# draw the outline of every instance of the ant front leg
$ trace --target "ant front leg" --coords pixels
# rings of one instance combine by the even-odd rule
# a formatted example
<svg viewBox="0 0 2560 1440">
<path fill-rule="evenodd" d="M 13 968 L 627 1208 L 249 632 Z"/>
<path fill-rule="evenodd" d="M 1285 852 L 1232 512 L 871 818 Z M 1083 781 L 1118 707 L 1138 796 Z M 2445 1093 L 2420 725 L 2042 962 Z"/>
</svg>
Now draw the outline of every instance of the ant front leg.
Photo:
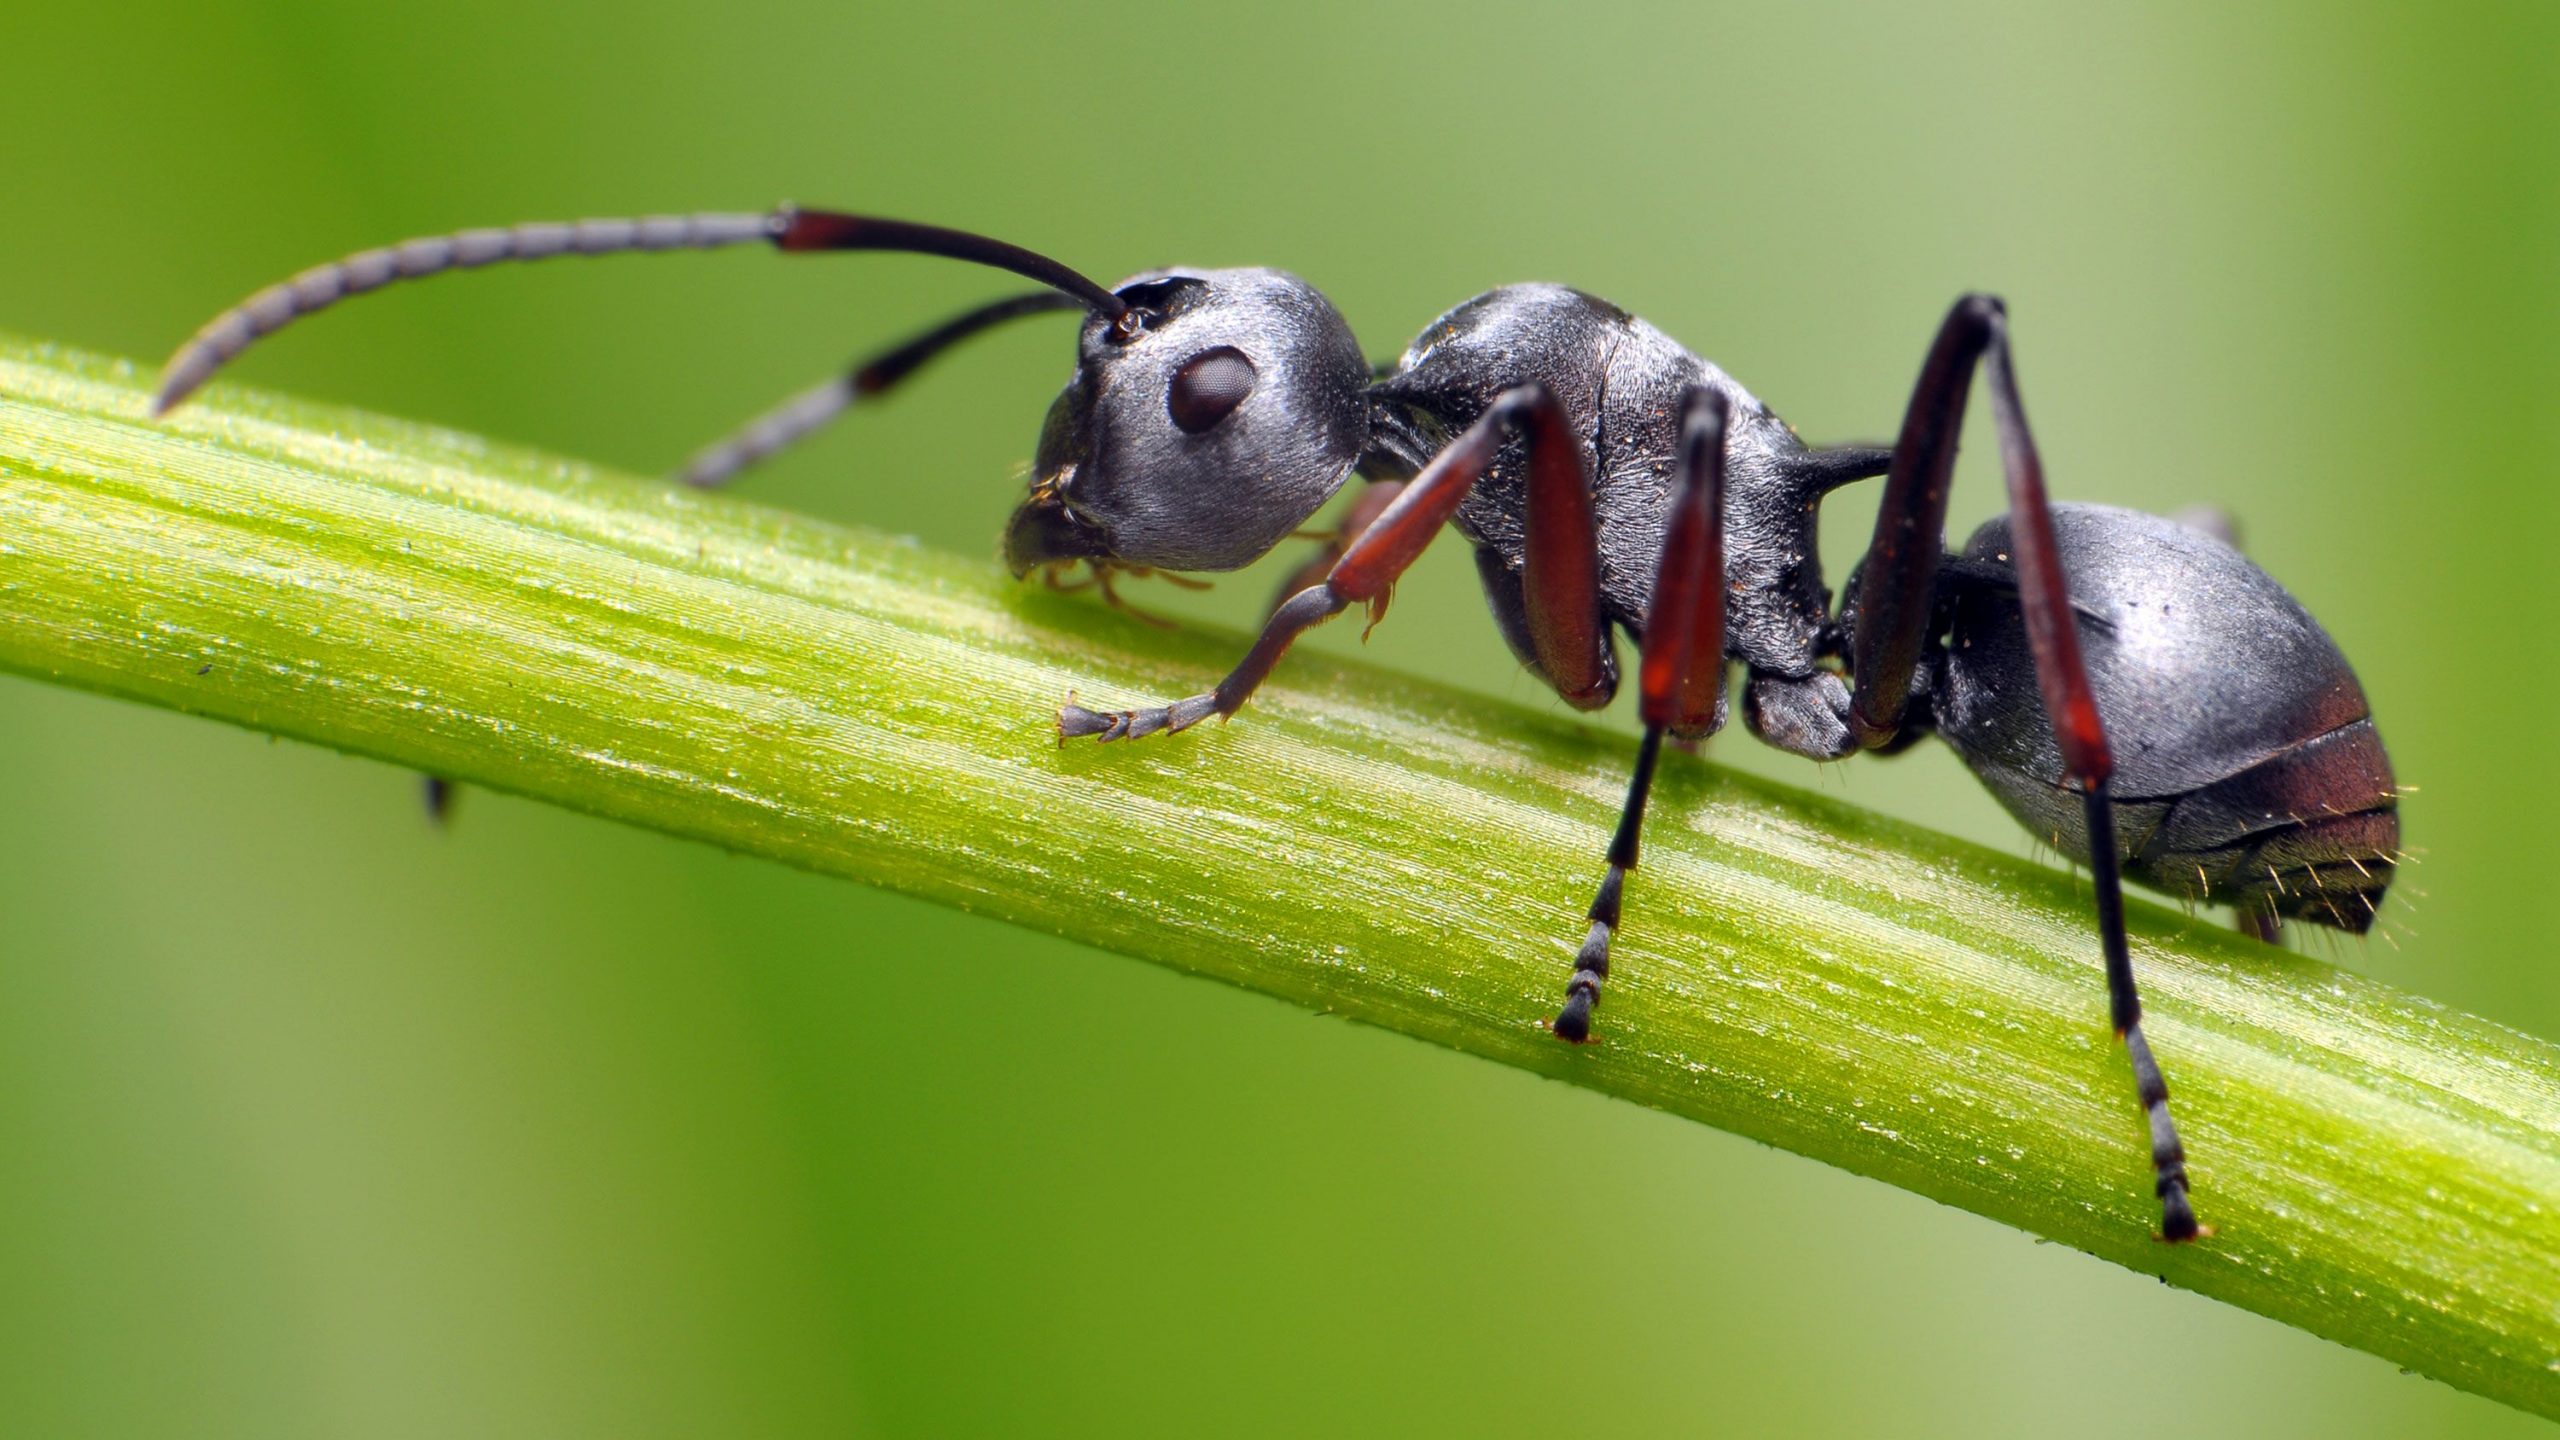
<svg viewBox="0 0 2560 1440">
<path fill-rule="evenodd" d="M 1383 617 L 1394 583 L 1442 529 L 1515 430 L 1526 437 L 1529 453 L 1529 541 L 1526 574 L 1532 593 L 1550 597 L 1531 611 L 1539 665 L 1571 703 L 1604 703 L 1615 685 L 1615 664 L 1599 602 L 1597 541 L 1588 480 L 1570 418 L 1546 387 L 1534 384 L 1507 391 L 1411 481 L 1345 548 L 1323 577 L 1276 607 L 1249 653 L 1213 690 L 1162 706 L 1115 712 L 1094 712 L 1070 702 L 1059 711 L 1059 733 L 1063 739 L 1094 737 L 1105 742 L 1186 728 L 1212 715 L 1227 717 L 1239 710 L 1300 633 L 1358 603 L 1367 606 L 1372 626 Z"/>
<path fill-rule="evenodd" d="M 1951 473 L 1973 372 L 1984 359 L 2006 477 L 2019 597 L 2041 696 L 2063 762 L 2064 776 L 2083 796 L 2091 872 L 2114 1029 L 2126 1047 L 2150 1133 L 2164 1239 L 2183 1242 L 2204 1233 L 2191 1207 L 2183 1148 L 2169 1111 L 2166 1083 L 2145 1039 L 2124 924 L 2119 856 L 2108 784 L 2114 765 L 2076 630 L 2041 467 L 2016 384 L 2002 303 L 1986 295 L 1968 295 L 1950 310 L 1923 365 L 1894 454 L 1861 589 L 1851 653 L 1851 672 L 1856 681 L 1849 723 L 1862 746 L 1877 749 L 1906 738 L 1906 715 L 1933 614 Z"/>
<path fill-rule="evenodd" d="M 1355 541 L 1381 517 L 1408 482 L 1397 480 L 1379 480 L 1368 483 L 1355 497 L 1332 532 L 1301 532 L 1297 538 L 1321 539 L 1319 550 L 1291 572 L 1273 597 L 1267 613 L 1274 612 L 1301 591 L 1323 582 Z"/>
<path fill-rule="evenodd" d="M 1592 1014 L 1609 971 L 1609 949 L 1619 922 L 1625 876 L 1637 866 L 1642 819 L 1666 732 L 1683 740 L 1703 739 L 1718 729 L 1724 669 L 1724 573 L 1723 540 L 1724 444 L 1730 405 L 1720 392 L 1697 386 L 1684 397 L 1679 486 L 1670 515 L 1645 622 L 1639 670 L 1639 718 L 1645 727 L 1629 791 L 1607 855 L 1607 871 L 1588 913 L 1590 927 L 1578 952 L 1564 1007 L 1551 1024 L 1557 1037 L 1579 1044 L 1590 1036 Z"/>
</svg>

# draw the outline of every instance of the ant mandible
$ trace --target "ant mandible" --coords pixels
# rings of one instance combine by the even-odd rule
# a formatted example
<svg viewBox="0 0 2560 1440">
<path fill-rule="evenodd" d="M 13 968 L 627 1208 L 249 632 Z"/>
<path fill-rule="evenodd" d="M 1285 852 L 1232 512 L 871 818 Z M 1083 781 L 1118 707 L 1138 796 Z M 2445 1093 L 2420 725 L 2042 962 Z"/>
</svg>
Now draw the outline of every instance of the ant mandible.
<svg viewBox="0 0 2560 1440">
<path fill-rule="evenodd" d="M 1044 422 L 1029 490 L 1003 538 L 1016 577 L 1082 561 L 1105 586 L 1115 572 L 1236 570 L 1293 536 L 1355 473 L 1373 482 L 1233 671 L 1205 694 L 1126 712 L 1061 709 L 1061 739 L 1141 737 L 1236 713 L 1299 633 L 1358 604 L 1379 617 L 1395 580 L 1447 524 L 1470 540 L 1495 622 L 1520 661 L 1577 709 L 1605 706 L 1619 685 L 1613 628 L 1638 640 L 1641 748 L 1553 1034 L 1588 1040 L 1662 742 L 1703 740 L 1725 723 L 1727 662 L 1744 666 L 1743 720 L 1766 743 L 1820 761 L 1942 736 L 2024 826 L 2090 867 L 2110 1005 L 2149 1125 L 2164 1239 L 2201 1234 L 2162 1074 L 2144 1037 L 2122 914 L 2120 874 L 2182 898 L 2234 905 L 2242 928 L 2272 943 L 2284 917 L 2360 934 L 2369 928 L 2399 856 L 2395 785 L 2363 692 L 2333 641 L 2284 589 L 2225 542 L 2187 525 L 2110 507 L 2051 504 L 2020 400 L 2001 302 L 1970 294 L 1953 305 L 1930 348 L 1894 446 L 1814 449 L 1719 368 L 1608 303 L 1558 285 L 1512 285 L 1474 297 L 1433 322 L 1393 365 L 1373 368 L 1331 302 L 1300 278 L 1271 269 L 1156 270 L 1107 289 L 1052 259 L 978 234 L 788 205 L 768 214 L 705 214 L 471 230 L 359 253 L 268 288 L 210 322 L 169 361 L 153 410 L 164 414 L 255 339 L 341 299 L 399 280 L 508 260 L 766 243 L 787 252 L 908 250 L 1006 269 L 1047 287 L 968 311 L 799 396 L 694 459 L 683 478 L 714 486 L 990 326 L 1039 312 L 1083 311 L 1076 370 Z M 1971 379 L 1985 366 L 2010 503 L 1957 553 L 1944 553 L 1947 493 Z M 1833 610 L 1816 551 L 1819 502 L 1836 486 L 1886 476 L 1874 538 Z"/>
</svg>

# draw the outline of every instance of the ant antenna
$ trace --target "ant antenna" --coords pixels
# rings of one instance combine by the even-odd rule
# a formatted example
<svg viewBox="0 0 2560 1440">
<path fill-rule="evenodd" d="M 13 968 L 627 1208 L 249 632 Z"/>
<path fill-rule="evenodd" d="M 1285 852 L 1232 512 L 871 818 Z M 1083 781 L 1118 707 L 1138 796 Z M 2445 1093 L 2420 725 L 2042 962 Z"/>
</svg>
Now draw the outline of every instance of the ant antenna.
<svg viewBox="0 0 2560 1440">
<path fill-rule="evenodd" d="M 1051 287 L 1114 323 L 1119 338 L 1133 338 L 1136 318 L 1126 302 L 1079 272 L 1038 253 L 981 235 L 909 222 L 785 205 L 769 213 L 734 212 L 532 223 L 418 238 L 319 265 L 257 292 L 204 325 L 168 362 L 151 406 L 152 416 L 165 415 L 252 343 L 299 318 L 396 281 L 495 263 L 627 252 L 718 248 L 760 240 L 791 253 L 849 250 L 899 251 L 937 255 L 1007 270 Z"/>
<path fill-rule="evenodd" d="M 850 370 L 792 396 L 727 437 L 697 452 L 681 473 L 684 483 L 700 488 L 721 486 L 742 470 L 811 433 L 863 399 L 882 394 L 943 351 L 983 331 L 1020 316 L 1078 308 L 1082 298 L 1065 292 L 1044 290 L 1007 298 L 970 310 L 903 343 L 857 362 Z"/>
</svg>

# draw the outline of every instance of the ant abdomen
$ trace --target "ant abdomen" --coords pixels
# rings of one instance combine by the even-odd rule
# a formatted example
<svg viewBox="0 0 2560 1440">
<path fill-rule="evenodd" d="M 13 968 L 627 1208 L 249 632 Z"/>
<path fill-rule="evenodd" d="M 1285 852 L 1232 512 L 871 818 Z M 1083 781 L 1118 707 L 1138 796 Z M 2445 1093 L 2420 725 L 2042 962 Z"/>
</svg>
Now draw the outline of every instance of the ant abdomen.
<svg viewBox="0 0 2560 1440">
<path fill-rule="evenodd" d="M 2054 505 L 2055 528 L 2094 692 L 2108 722 L 2120 857 L 2127 875 L 2179 897 L 2361 933 L 2368 929 L 2394 872 L 2399 848 L 2396 784 L 2362 689 L 2335 643 L 2289 593 L 2230 545 L 2178 522 L 2107 506 Z M 1986 523 L 1944 573 L 1951 622 L 1932 688 L 1938 730 L 2022 823 L 2075 858 L 2088 858 L 2081 798 L 2065 787 L 2063 765 L 2043 710 L 2011 571 L 2007 520 Z"/>
</svg>

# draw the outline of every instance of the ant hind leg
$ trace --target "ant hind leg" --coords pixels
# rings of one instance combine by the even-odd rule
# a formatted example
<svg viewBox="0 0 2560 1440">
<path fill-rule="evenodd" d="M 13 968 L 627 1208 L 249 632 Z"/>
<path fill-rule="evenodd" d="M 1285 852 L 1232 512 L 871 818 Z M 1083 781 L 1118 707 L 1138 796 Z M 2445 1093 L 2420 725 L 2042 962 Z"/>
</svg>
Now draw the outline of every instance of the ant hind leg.
<svg viewBox="0 0 2560 1440">
<path fill-rule="evenodd" d="M 2169 1112 L 2167 1084 L 2146 1040 L 2123 916 L 2119 851 L 2109 786 L 2113 759 L 2080 646 L 2038 453 L 2022 409 L 2001 302 L 1980 294 L 1962 297 L 1947 315 L 1924 363 L 1895 450 L 1865 567 L 1851 647 L 1852 701 L 1849 725 L 1865 748 L 1886 748 L 1910 738 L 1912 700 L 1922 650 L 1930 635 L 1956 442 L 1977 364 L 1985 374 L 2006 477 L 2019 598 L 2042 703 L 2068 783 L 2083 799 L 2096 917 L 2113 1028 L 2125 1046 L 2149 1134 L 2164 1240 L 2186 1241 L 2205 1233 L 2192 1208 L 2183 1146 Z"/>
</svg>

